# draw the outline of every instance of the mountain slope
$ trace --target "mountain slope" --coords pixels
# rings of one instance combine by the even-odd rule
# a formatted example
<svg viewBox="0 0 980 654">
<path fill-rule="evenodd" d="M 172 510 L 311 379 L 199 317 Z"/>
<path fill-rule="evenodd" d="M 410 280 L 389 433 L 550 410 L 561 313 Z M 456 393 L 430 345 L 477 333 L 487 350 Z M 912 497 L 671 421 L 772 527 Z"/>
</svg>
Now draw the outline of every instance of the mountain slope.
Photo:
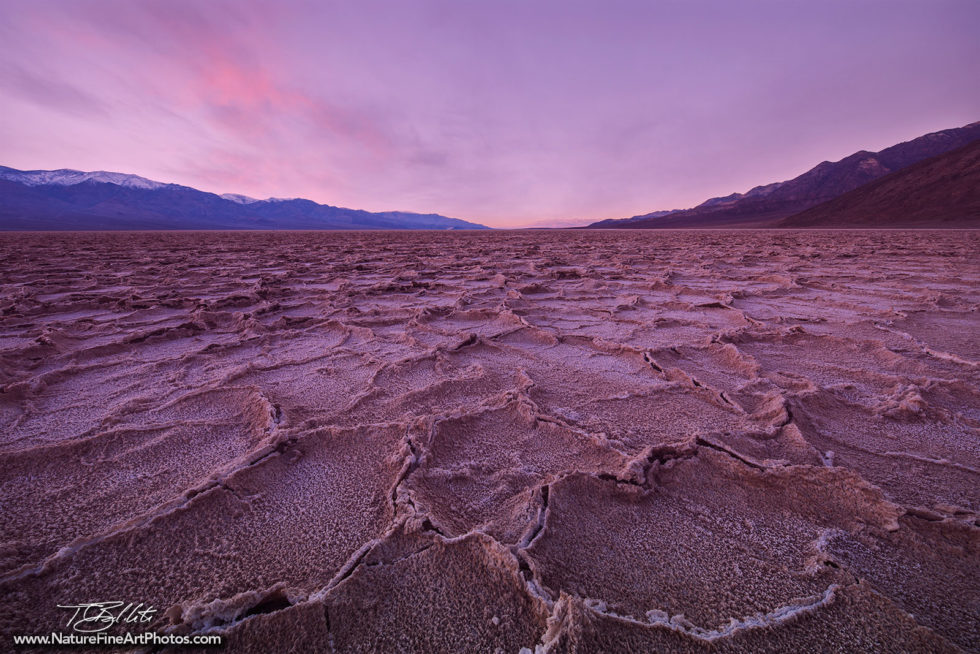
<svg viewBox="0 0 980 654">
<path fill-rule="evenodd" d="M 781 221 L 779 227 L 980 227 L 980 139 L 966 146 L 912 165 Z"/>
<path fill-rule="evenodd" d="M 588 228 L 593 228 L 616 227 L 624 226 L 628 223 L 633 223 L 653 218 L 658 218 L 669 215 L 676 212 L 673 210 L 667 210 L 663 211 L 658 211 L 643 215 L 639 215 L 624 219 L 607 219 L 588 225 Z"/>
<path fill-rule="evenodd" d="M 43 171 L 22 171 L 0 166 L 0 230 L 70 230 L 259 229 L 487 229 L 485 226 L 436 214 L 420 214 L 394 211 L 377 213 L 329 206 L 302 199 L 281 199 L 258 200 L 234 194 L 222 196 L 175 184 L 164 184 L 133 175 L 100 171 L 91 173 L 69 170 Z"/>
<path fill-rule="evenodd" d="M 938 131 L 876 152 L 860 151 L 836 162 L 823 162 L 794 179 L 756 187 L 746 192 L 710 199 L 695 208 L 671 212 L 665 215 L 660 212 L 618 221 L 604 221 L 592 224 L 589 228 L 649 228 L 746 227 L 773 226 L 782 219 L 832 199 L 891 173 L 928 158 L 948 152 L 980 139 L 980 121 L 962 127 Z"/>
</svg>

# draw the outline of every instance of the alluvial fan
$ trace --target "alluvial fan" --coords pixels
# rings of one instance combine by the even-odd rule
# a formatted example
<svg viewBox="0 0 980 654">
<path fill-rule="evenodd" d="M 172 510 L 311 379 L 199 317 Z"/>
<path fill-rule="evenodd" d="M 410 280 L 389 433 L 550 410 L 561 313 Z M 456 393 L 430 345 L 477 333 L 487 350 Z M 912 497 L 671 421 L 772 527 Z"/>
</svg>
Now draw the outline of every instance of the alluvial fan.
<svg viewBox="0 0 980 654">
<path fill-rule="evenodd" d="M 604 232 L 556 231 L 441 233 L 113 233 L 0 235 L 0 617 L 4 634 L 49 633 L 65 622 L 64 605 L 113 599 L 156 607 L 149 629 L 174 634 L 222 634 L 228 651 L 594 652 L 955 651 L 980 649 L 980 232 Z"/>
</svg>

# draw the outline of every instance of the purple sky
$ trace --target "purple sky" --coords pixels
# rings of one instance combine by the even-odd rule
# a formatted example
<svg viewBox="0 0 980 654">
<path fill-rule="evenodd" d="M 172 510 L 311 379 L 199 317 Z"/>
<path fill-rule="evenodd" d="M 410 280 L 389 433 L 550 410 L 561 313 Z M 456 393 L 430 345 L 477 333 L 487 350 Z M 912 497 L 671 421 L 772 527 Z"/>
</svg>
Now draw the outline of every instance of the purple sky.
<svg viewBox="0 0 980 654">
<path fill-rule="evenodd" d="M 588 221 L 691 206 L 708 198 L 795 176 L 823 160 L 836 160 L 858 149 L 876 150 L 924 133 L 980 120 L 980 1 L 859 0 L 576 1 L 490 0 L 339 2 L 0 0 L 0 164 L 27 169 L 71 168 L 122 171 L 220 193 L 238 192 L 257 197 L 304 197 L 339 206 L 435 212 L 498 226 Z"/>
</svg>

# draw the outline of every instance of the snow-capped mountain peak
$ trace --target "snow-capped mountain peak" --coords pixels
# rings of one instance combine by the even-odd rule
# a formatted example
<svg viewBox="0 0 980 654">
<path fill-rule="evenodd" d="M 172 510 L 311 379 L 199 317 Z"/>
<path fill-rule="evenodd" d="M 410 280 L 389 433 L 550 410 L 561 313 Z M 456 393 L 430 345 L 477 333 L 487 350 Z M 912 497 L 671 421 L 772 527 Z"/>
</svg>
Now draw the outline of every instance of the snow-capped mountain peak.
<svg viewBox="0 0 980 654">
<path fill-rule="evenodd" d="M 158 182 L 134 175 L 103 171 L 86 172 L 70 169 L 22 171 L 5 167 L 0 167 L 0 179 L 12 181 L 29 186 L 42 186 L 46 185 L 63 186 L 71 186 L 87 182 L 109 183 L 124 187 L 144 189 L 158 189 L 173 185 Z"/>
<path fill-rule="evenodd" d="M 220 194 L 220 198 L 241 204 L 250 204 L 262 201 L 245 195 L 232 193 Z"/>
</svg>

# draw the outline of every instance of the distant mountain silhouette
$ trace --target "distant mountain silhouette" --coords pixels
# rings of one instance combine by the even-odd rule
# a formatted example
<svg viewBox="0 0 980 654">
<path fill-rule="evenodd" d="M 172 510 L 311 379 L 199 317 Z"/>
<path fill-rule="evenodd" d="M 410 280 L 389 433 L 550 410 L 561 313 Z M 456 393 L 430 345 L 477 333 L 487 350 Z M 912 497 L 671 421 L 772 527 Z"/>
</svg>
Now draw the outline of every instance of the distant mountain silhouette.
<svg viewBox="0 0 980 654">
<path fill-rule="evenodd" d="M 947 153 L 927 159 L 885 176 L 826 202 L 783 220 L 778 225 L 784 227 L 853 227 L 876 228 L 905 227 L 980 227 L 980 139 L 970 144 Z"/>
<path fill-rule="evenodd" d="M 926 159 L 949 152 L 980 139 L 980 121 L 966 126 L 934 132 L 877 152 L 859 151 L 837 162 L 824 162 L 794 179 L 756 187 L 746 192 L 710 199 L 694 208 L 669 212 L 658 212 L 621 220 L 608 220 L 590 224 L 588 228 L 689 228 L 712 227 L 774 227 L 783 219 L 833 199 L 873 181 Z"/>
<path fill-rule="evenodd" d="M 123 173 L 85 172 L 71 170 L 23 171 L 0 166 L 0 230 L 154 230 L 177 229 L 236 230 L 403 229 L 443 230 L 448 229 L 489 229 L 482 225 L 434 214 L 420 214 L 395 211 L 376 213 L 330 206 L 303 199 L 279 199 L 259 200 L 232 194 L 222 196 L 175 184 L 166 184 Z"/>
</svg>

